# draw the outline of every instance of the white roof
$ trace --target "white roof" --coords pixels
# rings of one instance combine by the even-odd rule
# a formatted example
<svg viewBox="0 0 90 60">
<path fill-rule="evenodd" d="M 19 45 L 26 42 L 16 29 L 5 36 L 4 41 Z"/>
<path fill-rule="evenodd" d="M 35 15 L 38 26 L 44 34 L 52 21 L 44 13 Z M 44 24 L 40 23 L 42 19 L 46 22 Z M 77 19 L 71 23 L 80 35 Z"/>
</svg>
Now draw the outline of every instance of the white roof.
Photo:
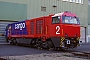
<svg viewBox="0 0 90 60">
<path fill-rule="evenodd" d="M 61 13 L 58 13 L 51 17 L 53 17 L 60 16 L 65 12 Z"/>
</svg>

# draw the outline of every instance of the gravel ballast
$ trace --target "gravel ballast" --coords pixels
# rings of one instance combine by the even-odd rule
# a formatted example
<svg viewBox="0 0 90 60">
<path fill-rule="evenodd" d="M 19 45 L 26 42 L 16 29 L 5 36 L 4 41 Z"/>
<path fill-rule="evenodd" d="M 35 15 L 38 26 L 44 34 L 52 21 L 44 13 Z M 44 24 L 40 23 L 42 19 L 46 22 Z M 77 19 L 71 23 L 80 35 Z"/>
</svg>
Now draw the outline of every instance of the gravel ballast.
<svg viewBox="0 0 90 60">
<path fill-rule="evenodd" d="M 50 54 L 42 53 L 44 54 L 39 54 L 29 55 L 15 56 L 6 56 L 0 57 L 8 60 L 90 60 L 86 58 L 77 57 L 70 53 L 54 53 Z"/>
</svg>

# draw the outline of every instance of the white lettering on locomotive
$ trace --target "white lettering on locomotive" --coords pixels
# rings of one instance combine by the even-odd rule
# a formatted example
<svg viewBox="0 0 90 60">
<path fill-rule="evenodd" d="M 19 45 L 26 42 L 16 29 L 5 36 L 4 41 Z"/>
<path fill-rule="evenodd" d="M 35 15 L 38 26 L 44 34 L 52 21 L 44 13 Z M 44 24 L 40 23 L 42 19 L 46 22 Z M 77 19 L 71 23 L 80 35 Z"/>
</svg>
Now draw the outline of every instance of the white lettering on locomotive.
<svg viewBox="0 0 90 60">
<path fill-rule="evenodd" d="M 60 32 L 60 27 L 58 26 L 56 26 L 56 31 L 57 29 L 56 34 L 60 34 L 59 30 Z"/>
<path fill-rule="evenodd" d="M 21 31 L 24 27 L 25 29 L 25 23 L 18 23 L 20 24 L 15 24 L 15 29 L 20 29 Z"/>
</svg>

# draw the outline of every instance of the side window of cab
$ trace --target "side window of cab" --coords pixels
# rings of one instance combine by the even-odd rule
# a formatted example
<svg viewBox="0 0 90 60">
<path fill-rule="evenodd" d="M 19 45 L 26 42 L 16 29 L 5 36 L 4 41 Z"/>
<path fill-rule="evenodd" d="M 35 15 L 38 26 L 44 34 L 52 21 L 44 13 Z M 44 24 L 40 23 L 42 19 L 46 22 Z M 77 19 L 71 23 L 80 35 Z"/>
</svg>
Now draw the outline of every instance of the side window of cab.
<svg viewBox="0 0 90 60">
<path fill-rule="evenodd" d="M 58 16 L 54 16 L 56 17 L 52 17 L 52 24 L 56 24 L 60 23 L 60 17 Z"/>
</svg>

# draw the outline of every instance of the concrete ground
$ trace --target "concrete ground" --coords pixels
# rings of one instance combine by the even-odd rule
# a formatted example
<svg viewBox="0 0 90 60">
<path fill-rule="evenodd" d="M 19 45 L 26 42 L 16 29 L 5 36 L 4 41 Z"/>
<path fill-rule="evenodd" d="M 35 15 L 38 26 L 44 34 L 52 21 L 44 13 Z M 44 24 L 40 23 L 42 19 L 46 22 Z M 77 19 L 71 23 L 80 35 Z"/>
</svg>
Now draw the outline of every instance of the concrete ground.
<svg viewBox="0 0 90 60">
<path fill-rule="evenodd" d="M 70 50 L 80 51 L 83 52 L 90 53 L 90 43 L 82 43 L 81 45 L 76 48 Z"/>
<path fill-rule="evenodd" d="M 51 51 L 45 50 L 41 50 L 34 48 L 27 47 L 19 46 L 12 45 L 6 44 L 7 45 L 3 44 L 0 44 L 0 56 L 11 56 L 24 55 L 36 54 L 47 53 L 57 53 L 55 52 L 60 53 L 62 52 L 60 51 Z M 90 43 L 82 43 L 84 44 L 80 44 L 82 45 L 77 47 L 78 48 L 70 49 L 71 50 L 78 51 L 90 53 Z"/>
<path fill-rule="evenodd" d="M 3 58 L 11 60 L 88 60 L 90 59 L 79 57 L 74 56 L 70 53 L 66 52 L 67 53 L 59 51 L 55 51 L 41 50 L 34 48 L 27 47 L 21 46 L 16 46 L 7 44 L 5 45 L 6 44 L 1 44 L 0 47 L 0 57 Z M 80 44 L 82 45 L 77 47 L 77 48 L 72 49 L 70 50 L 77 51 L 78 51 L 90 53 L 90 43 L 82 43 L 84 44 Z"/>
<path fill-rule="evenodd" d="M 27 55 L 36 54 L 49 53 L 56 53 L 58 51 L 52 51 L 44 50 L 40 50 L 36 48 L 26 47 L 22 46 L 18 46 L 6 44 L 0 44 L 0 56 L 15 56 L 19 55 L 17 56 L 23 55 Z"/>
</svg>

